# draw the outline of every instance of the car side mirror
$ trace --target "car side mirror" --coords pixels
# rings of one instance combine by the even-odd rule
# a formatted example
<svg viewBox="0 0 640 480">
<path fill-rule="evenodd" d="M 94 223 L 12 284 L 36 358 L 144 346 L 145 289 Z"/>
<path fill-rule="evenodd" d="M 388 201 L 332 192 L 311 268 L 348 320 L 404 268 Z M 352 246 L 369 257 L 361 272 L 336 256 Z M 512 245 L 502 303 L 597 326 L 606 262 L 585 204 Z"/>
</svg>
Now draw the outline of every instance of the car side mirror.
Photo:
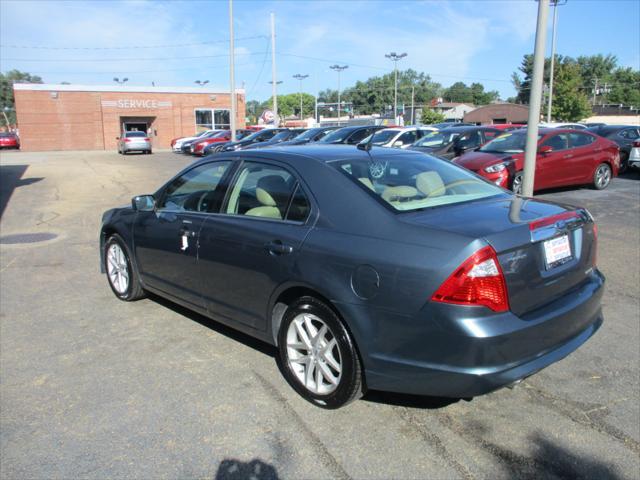
<svg viewBox="0 0 640 480">
<path fill-rule="evenodd" d="M 538 153 L 543 154 L 547 154 L 552 152 L 553 151 L 553 147 L 549 145 L 547 145 L 539 147 L 538 152 Z"/>
<path fill-rule="evenodd" d="M 399 140 L 393 143 L 393 147 L 402 147 L 404 145 L 403 141 Z"/>
<path fill-rule="evenodd" d="M 141 195 L 133 197 L 132 202 L 132 208 L 136 211 L 153 211 L 155 208 L 155 200 L 153 195 Z"/>
</svg>

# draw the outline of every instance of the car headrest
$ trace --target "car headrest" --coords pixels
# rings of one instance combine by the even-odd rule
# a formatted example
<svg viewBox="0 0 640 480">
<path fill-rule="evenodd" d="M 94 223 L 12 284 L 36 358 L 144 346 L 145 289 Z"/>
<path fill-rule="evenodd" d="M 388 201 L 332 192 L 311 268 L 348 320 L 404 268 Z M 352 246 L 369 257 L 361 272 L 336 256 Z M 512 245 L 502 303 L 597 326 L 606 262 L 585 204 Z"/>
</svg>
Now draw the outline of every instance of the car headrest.
<svg viewBox="0 0 640 480">
<path fill-rule="evenodd" d="M 437 172 L 433 171 L 429 171 L 418 174 L 416 178 L 416 186 L 418 190 L 426 196 L 429 197 L 442 196 L 445 192 L 445 188 L 443 180 Z"/>
<path fill-rule="evenodd" d="M 286 202 L 289 196 L 289 187 L 283 178 L 278 175 L 271 175 L 260 178 L 257 183 L 256 190 L 256 197 L 261 204 L 267 206 L 277 206 L 279 202 L 281 205 Z"/>
</svg>

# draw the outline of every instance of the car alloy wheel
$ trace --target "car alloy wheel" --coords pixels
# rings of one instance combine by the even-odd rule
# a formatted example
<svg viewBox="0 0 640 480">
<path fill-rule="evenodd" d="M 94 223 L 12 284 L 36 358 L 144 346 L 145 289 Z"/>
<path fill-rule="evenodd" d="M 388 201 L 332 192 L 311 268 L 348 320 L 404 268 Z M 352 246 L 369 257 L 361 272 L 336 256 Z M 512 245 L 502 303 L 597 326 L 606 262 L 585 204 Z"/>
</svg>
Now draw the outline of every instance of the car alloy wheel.
<svg viewBox="0 0 640 480">
<path fill-rule="evenodd" d="M 335 337 L 326 323 L 315 315 L 302 313 L 296 316 L 290 324 L 287 333 L 287 354 L 289 367 L 294 373 L 300 382 L 310 391 L 316 394 L 329 394 L 337 388 L 342 374 L 342 366 L 340 353 Z"/>
<path fill-rule="evenodd" d="M 127 292 L 129 285 L 130 274 L 127 260 L 124 253 L 119 245 L 114 242 L 110 246 L 107 252 L 107 272 L 111 285 L 118 294 L 123 295 Z"/>
<path fill-rule="evenodd" d="M 118 234 L 113 234 L 106 240 L 104 248 L 104 268 L 107 274 L 109 284 L 114 294 L 120 299 L 124 301 L 133 301 L 144 297 L 145 293 L 139 281 L 137 274 L 132 265 L 128 252 L 122 239 Z"/>
<path fill-rule="evenodd" d="M 594 186 L 597 190 L 601 190 L 607 187 L 611 180 L 612 175 L 611 169 L 608 164 L 603 163 L 598 166 L 594 174 Z"/>
<path fill-rule="evenodd" d="M 517 172 L 514 176 L 512 183 L 512 190 L 515 194 L 520 195 L 522 194 L 523 181 L 523 177 L 522 172 Z"/>
<path fill-rule="evenodd" d="M 349 332 L 335 311 L 325 303 L 311 296 L 304 296 L 292 302 L 285 313 L 280 326 L 278 337 L 279 364 L 288 383 L 304 398 L 314 404 L 323 408 L 334 409 L 343 406 L 360 397 L 365 390 L 359 354 Z"/>
</svg>

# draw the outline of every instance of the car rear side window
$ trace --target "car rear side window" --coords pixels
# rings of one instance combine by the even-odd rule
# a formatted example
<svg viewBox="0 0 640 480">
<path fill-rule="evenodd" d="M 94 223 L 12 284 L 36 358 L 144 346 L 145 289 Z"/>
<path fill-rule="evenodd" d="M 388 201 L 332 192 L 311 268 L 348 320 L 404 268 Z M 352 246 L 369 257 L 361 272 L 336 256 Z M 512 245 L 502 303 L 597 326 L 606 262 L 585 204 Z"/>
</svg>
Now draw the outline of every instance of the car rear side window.
<svg viewBox="0 0 640 480">
<path fill-rule="evenodd" d="M 220 207 L 223 194 L 217 187 L 230 165 L 231 161 L 224 161 L 205 164 L 194 168 L 172 181 L 164 191 L 158 208 L 172 210 L 198 212 L 216 212 Z"/>
<path fill-rule="evenodd" d="M 635 140 L 639 138 L 640 136 L 637 129 L 628 129 L 621 131 L 619 135 L 623 137 L 631 140 Z"/>
<path fill-rule="evenodd" d="M 354 144 L 358 143 L 370 134 L 374 132 L 374 130 L 368 129 L 363 129 L 355 132 L 350 136 L 347 143 L 352 144 Z"/>
<path fill-rule="evenodd" d="M 596 139 L 593 136 L 581 133 L 571 133 L 569 135 L 572 148 L 577 148 L 590 145 Z"/>
<path fill-rule="evenodd" d="M 230 187 L 227 203 L 225 210 L 226 214 L 266 218 L 278 220 L 304 221 L 309 214 L 309 203 L 299 186 L 296 178 L 284 168 L 266 163 L 254 162 L 245 162 L 237 173 Z"/>
</svg>

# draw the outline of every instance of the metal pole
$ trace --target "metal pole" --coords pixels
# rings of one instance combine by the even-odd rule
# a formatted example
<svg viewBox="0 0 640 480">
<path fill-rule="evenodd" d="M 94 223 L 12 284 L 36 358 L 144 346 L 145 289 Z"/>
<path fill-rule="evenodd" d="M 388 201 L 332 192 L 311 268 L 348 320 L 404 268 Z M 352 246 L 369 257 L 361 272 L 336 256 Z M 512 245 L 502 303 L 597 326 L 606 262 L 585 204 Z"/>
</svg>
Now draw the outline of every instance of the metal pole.
<svg viewBox="0 0 640 480">
<path fill-rule="evenodd" d="M 300 119 L 302 122 L 303 118 L 303 107 L 302 88 L 302 79 L 300 79 L 299 83 L 299 87 L 300 105 Z"/>
<path fill-rule="evenodd" d="M 236 141 L 236 126 L 237 104 L 237 98 L 235 90 L 234 54 L 234 37 L 233 14 L 233 0 L 229 0 L 229 18 L 230 40 L 230 83 L 231 105 L 230 119 L 231 141 Z M 215 123 L 215 119 L 213 119 Z"/>
<path fill-rule="evenodd" d="M 316 93 L 315 98 L 315 110 L 314 114 L 315 116 L 315 123 L 317 124 L 319 123 L 318 116 L 318 93 Z"/>
<path fill-rule="evenodd" d="M 554 71 L 555 56 L 556 40 L 556 30 L 557 18 L 558 2 L 559 1 L 555 0 L 553 4 L 554 11 L 553 16 L 552 38 L 551 57 L 550 67 L 549 86 L 549 94 L 547 112 L 547 122 L 550 123 L 551 121 L 551 115 L 553 95 Z"/>
<path fill-rule="evenodd" d="M 329 67 L 332 68 L 330 69 L 337 71 L 338 75 L 338 104 L 337 108 L 338 116 L 338 125 L 340 125 L 340 115 L 341 99 L 340 80 L 341 72 L 349 67 L 348 66 L 348 65 L 341 66 L 337 65 L 333 65 Z"/>
<path fill-rule="evenodd" d="M 397 60 L 394 60 L 394 123 L 396 122 L 397 116 Z"/>
<path fill-rule="evenodd" d="M 414 115 L 415 109 L 414 102 L 415 86 L 412 86 L 411 108 L 411 125 L 414 125 Z"/>
<path fill-rule="evenodd" d="M 300 119 L 302 122 L 303 118 L 303 107 L 302 88 L 302 81 L 307 78 L 308 78 L 308 74 L 303 75 L 301 74 L 296 74 L 292 77 L 298 80 L 299 80 L 299 86 L 300 108 Z"/>
<path fill-rule="evenodd" d="M 272 61 L 272 87 L 273 109 L 274 115 L 276 119 L 276 126 L 280 125 L 279 124 L 278 116 L 277 93 L 276 68 L 276 57 L 275 30 L 275 15 L 273 12 L 270 14 L 271 24 L 271 39 Z"/>
<path fill-rule="evenodd" d="M 525 153 L 522 195 L 527 196 L 532 196 L 534 187 L 538 133 L 538 125 L 540 118 L 540 113 L 544 66 L 545 37 L 549 4 L 549 0 L 539 0 L 534 54 L 533 71 L 533 76 L 531 84 Z"/>
<path fill-rule="evenodd" d="M 594 107 L 596 103 L 596 96 L 598 88 L 598 78 L 596 77 L 594 77 L 595 81 L 592 104 Z"/>
</svg>

